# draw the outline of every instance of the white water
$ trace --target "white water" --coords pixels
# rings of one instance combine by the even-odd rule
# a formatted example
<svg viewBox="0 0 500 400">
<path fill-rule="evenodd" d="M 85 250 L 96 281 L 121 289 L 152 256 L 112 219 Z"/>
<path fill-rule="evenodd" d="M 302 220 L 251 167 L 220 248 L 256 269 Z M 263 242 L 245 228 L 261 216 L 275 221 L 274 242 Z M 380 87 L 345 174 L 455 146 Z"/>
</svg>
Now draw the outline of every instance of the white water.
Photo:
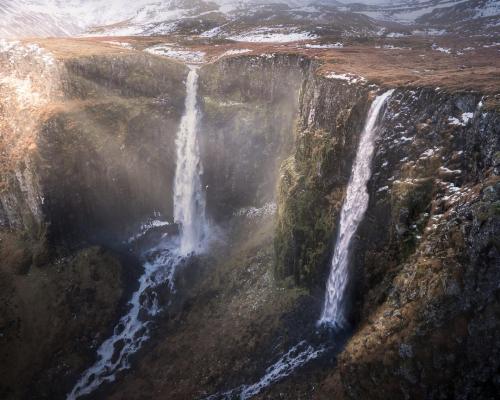
<svg viewBox="0 0 500 400">
<path fill-rule="evenodd" d="M 351 240 L 368 206 L 368 194 L 366 186 L 371 174 L 371 166 L 374 150 L 374 145 L 377 129 L 377 123 L 381 109 L 394 90 L 389 90 L 375 99 L 370 108 L 361 136 L 350 180 L 348 184 L 346 199 L 341 211 L 341 219 L 338 238 L 332 261 L 332 268 L 328 283 L 325 305 L 319 324 L 340 328 L 345 327 L 344 302 L 344 297 L 348 280 L 348 252 Z M 334 347 L 325 345 L 315 346 L 303 341 L 293 347 L 266 370 L 262 378 L 252 385 L 243 385 L 234 389 L 207 397 L 205 400 L 235 399 L 246 400 L 256 395 L 266 388 L 288 376 L 296 370 Z"/>
<path fill-rule="evenodd" d="M 161 309 L 157 300 L 157 294 L 154 289 L 163 284 L 167 284 L 173 293 L 174 289 L 174 276 L 176 268 L 182 259 L 176 251 L 175 242 L 165 242 L 152 249 L 145 256 L 153 259 L 144 263 L 144 272 L 139 281 L 139 289 L 133 293 L 132 297 L 128 304 L 129 310 L 114 328 L 113 335 L 101 344 L 97 351 L 98 359 L 92 366 L 83 373 L 67 399 L 72 400 L 88 394 L 97 389 L 102 383 L 115 381 L 117 372 L 130 368 L 129 357 L 140 349 L 143 343 L 149 339 L 149 328 L 150 322 L 145 317 L 154 317 Z"/>
<path fill-rule="evenodd" d="M 205 212 L 205 195 L 201 187 L 201 177 L 203 170 L 200 159 L 200 152 L 196 133 L 198 122 L 197 96 L 198 76 L 196 66 L 191 66 L 186 82 L 187 93 L 185 105 L 186 110 L 182 120 L 176 141 L 177 153 L 177 160 L 174 191 L 174 220 L 180 225 L 181 233 L 180 252 L 185 255 L 202 250 L 205 243 L 207 227 Z"/>
<path fill-rule="evenodd" d="M 326 349 L 325 347 L 315 347 L 305 341 L 302 341 L 293 347 L 272 365 L 268 367 L 263 377 L 253 384 L 248 385 L 244 385 L 226 392 L 213 395 L 204 400 L 215 400 L 226 399 L 228 400 L 238 398 L 241 400 L 247 400 L 261 392 L 262 390 L 287 376 L 300 367 L 310 361 L 320 356 Z"/>
<path fill-rule="evenodd" d="M 352 239 L 367 209 L 369 197 L 367 190 L 367 184 L 371 174 L 371 166 L 374 150 L 374 145 L 377 129 L 377 123 L 380 111 L 387 100 L 394 91 L 390 90 L 375 98 L 368 113 L 364 128 L 361 135 L 350 179 L 347 188 L 347 194 L 341 211 L 339 232 L 331 264 L 331 271 L 328 281 L 324 308 L 319 323 L 341 328 L 346 326 L 346 308 L 345 299 L 346 290 L 349 280 L 349 251 Z"/>
<path fill-rule="evenodd" d="M 176 141 L 177 151 L 177 163 L 174 192 L 174 217 L 180 228 L 180 237 L 163 239 L 159 244 L 149 249 L 143 256 L 145 260 L 143 274 L 139 280 L 139 287 L 128 303 L 129 309 L 114 328 L 113 335 L 101 344 L 97 351 L 98 358 L 95 364 L 85 371 L 67 398 L 73 400 L 92 392 L 105 382 L 115 381 L 117 372 L 130 368 L 130 356 L 137 352 L 149 338 L 151 319 L 162 310 L 158 300 L 158 287 L 168 285 L 171 293 L 175 292 L 174 280 L 176 269 L 187 256 L 202 251 L 204 246 L 207 228 L 205 212 L 205 198 L 201 186 L 201 177 L 202 169 L 197 138 L 198 111 L 196 104 L 198 74 L 195 67 L 190 67 L 186 85 L 185 113 L 182 118 Z"/>
</svg>

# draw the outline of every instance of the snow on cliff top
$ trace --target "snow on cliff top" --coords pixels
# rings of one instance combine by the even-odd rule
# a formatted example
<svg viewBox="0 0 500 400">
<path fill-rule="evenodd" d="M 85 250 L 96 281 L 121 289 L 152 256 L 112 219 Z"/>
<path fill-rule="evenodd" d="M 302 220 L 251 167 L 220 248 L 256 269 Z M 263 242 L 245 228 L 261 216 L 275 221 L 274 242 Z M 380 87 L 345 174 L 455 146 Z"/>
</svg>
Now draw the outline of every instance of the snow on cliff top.
<svg viewBox="0 0 500 400">
<path fill-rule="evenodd" d="M 228 39 L 244 42 L 265 43 L 282 43 L 309 40 L 318 38 L 318 36 L 305 31 L 288 31 L 279 28 L 275 29 L 269 28 L 260 28 L 233 36 L 229 36 Z"/>
</svg>

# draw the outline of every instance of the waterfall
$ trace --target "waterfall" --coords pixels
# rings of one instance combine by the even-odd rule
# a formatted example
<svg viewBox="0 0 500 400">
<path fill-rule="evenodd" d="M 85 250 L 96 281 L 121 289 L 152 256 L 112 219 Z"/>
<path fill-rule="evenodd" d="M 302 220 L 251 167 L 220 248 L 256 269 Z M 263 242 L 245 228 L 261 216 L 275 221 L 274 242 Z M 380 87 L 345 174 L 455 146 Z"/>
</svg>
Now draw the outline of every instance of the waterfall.
<svg viewBox="0 0 500 400">
<path fill-rule="evenodd" d="M 205 197 L 201 183 L 202 168 L 197 137 L 198 113 L 196 97 L 198 76 L 196 67 L 190 65 L 186 83 L 185 113 L 182 117 L 176 140 L 177 160 L 174 188 L 174 219 L 180 226 L 180 235 L 176 238 L 167 238 L 152 246 L 143 254 L 144 262 L 144 271 L 139 280 L 139 288 L 133 294 L 128 304 L 129 309 L 114 328 L 113 335 L 103 342 L 97 350 L 98 360 L 84 372 L 71 392 L 67 395 L 67 400 L 73 400 L 93 392 L 103 383 L 115 381 L 117 372 L 130 368 L 129 357 L 138 351 L 150 336 L 151 318 L 160 312 L 158 288 L 168 286 L 171 293 L 175 291 L 174 281 L 176 269 L 186 257 L 203 250 L 207 231 L 207 223 L 205 213 Z"/>
<path fill-rule="evenodd" d="M 197 99 L 198 75 L 196 66 L 189 66 L 190 70 L 187 77 L 186 88 L 185 113 L 182 118 L 176 141 L 177 155 L 177 160 L 174 189 L 174 220 L 180 225 L 180 253 L 184 255 L 201 250 L 203 246 L 207 227 L 205 212 L 205 196 L 202 189 L 201 178 L 203 171 L 197 137 L 198 118 Z"/>
<path fill-rule="evenodd" d="M 367 191 L 367 183 L 371 175 L 371 165 L 377 128 L 377 123 L 380 111 L 387 100 L 394 91 L 390 90 L 376 97 L 369 110 L 360 139 L 350 179 L 347 188 L 347 192 L 340 216 L 340 224 L 334 253 L 331 263 L 331 269 L 328 281 L 324 308 L 319 323 L 343 328 L 346 324 L 346 308 L 345 299 L 346 289 L 349 282 L 349 251 L 352 239 L 364 215 L 368 206 L 369 195 Z"/>
<path fill-rule="evenodd" d="M 345 294 L 348 281 L 348 252 L 351 240 L 367 208 L 369 198 L 366 187 L 371 174 L 371 165 L 377 128 L 377 123 L 381 109 L 394 90 L 390 90 L 375 98 L 369 110 L 361 136 L 349 183 L 347 189 L 347 195 L 341 211 L 339 233 L 333 258 L 331 272 L 328 282 L 324 309 L 318 324 L 340 328 L 346 325 L 345 310 Z M 342 341 L 317 345 L 313 345 L 304 340 L 293 347 L 266 370 L 265 374 L 254 384 L 240 386 L 229 391 L 216 393 L 203 400 L 228 400 L 238 398 L 242 400 L 246 400 L 256 395 L 266 388 L 288 376 L 306 364 L 328 352 L 337 349 L 342 345 Z"/>
</svg>

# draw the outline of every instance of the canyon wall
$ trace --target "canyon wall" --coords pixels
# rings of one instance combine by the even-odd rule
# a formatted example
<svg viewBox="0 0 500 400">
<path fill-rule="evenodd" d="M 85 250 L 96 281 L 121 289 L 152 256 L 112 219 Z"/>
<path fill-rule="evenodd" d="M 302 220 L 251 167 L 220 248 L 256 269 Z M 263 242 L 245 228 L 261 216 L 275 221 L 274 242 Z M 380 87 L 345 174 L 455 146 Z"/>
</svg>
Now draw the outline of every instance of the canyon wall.
<svg viewBox="0 0 500 400">
<path fill-rule="evenodd" d="M 172 197 L 175 166 L 175 136 L 184 107 L 186 67 L 181 64 L 138 52 L 86 55 L 74 54 L 67 57 L 57 57 L 36 45 L 2 42 L 0 54 L 0 146 L 0 260 L 1 309 L 0 314 L 0 357 L 5 360 L 0 371 L 0 398 L 64 398 L 79 371 L 93 361 L 95 348 L 109 332 L 119 315 L 139 265 L 132 254 L 121 255 L 108 248 L 117 248 L 142 221 L 153 217 L 173 220 Z"/>
<path fill-rule="evenodd" d="M 323 388 L 316 396 L 327 399 L 334 393 L 341 398 L 385 398 L 388 391 L 398 398 L 467 398 L 493 395 L 499 388 L 495 377 L 500 366 L 497 355 L 500 345 L 494 333 L 498 328 L 498 287 L 500 259 L 498 236 L 500 231 L 499 134 L 498 98 L 472 93 L 449 93 L 444 90 L 400 88 L 394 93 L 380 122 L 372 178 L 369 183 L 370 204 L 352 247 L 351 318 L 355 334 L 340 355 L 337 372 L 325 380 Z M 367 87 L 315 78 L 303 92 L 294 153 L 282 166 L 278 206 L 278 224 L 275 238 L 278 276 L 292 276 L 297 283 L 314 288 L 325 284 L 325 274 L 329 269 L 336 223 L 351 170 L 353 155 L 366 113 Z"/>
<path fill-rule="evenodd" d="M 138 52 L 71 56 L 56 60 L 39 48 L 3 51 L 0 110 L 2 135 L 0 206 L 0 253 L 6 262 L 0 270 L 8 313 L 0 322 L 2 344 L 34 341 L 34 332 L 47 332 L 47 326 L 33 320 L 32 310 L 12 307 L 12 303 L 39 302 L 39 293 L 48 294 L 42 315 L 57 323 L 34 366 L 19 361 L 24 383 L 34 379 L 37 392 L 48 398 L 61 397 L 63 393 L 44 392 L 62 374 L 69 378 L 91 358 L 82 354 L 99 341 L 115 318 L 123 287 L 123 268 L 117 256 L 93 247 L 71 252 L 67 248 L 85 242 L 107 243 L 109 237 L 119 240 L 126 229 L 159 212 L 164 219 L 172 220 L 172 190 L 175 167 L 175 136 L 184 107 L 186 67 L 181 64 Z M 372 178 L 369 183 L 370 203 L 352 250 L 352 311 L 353 335 L 332 370 L 322 372 L 316 398 L 386 398 L 388 392 L 399 398 L 475 397 L 497 391 L 500 345 L 494 333 L 498 330 L 499 228 L 499 105 L 496 96 L 473 93 L 453 93 L 443 89 L 397 87 L 380 121 Z M 265 279 L 280 288 L 283 298 L 300 286 L 322 298 L 344 196 L 359 138 L 375 88 L 364 82 L 327 78 L 318 73 L 316 63 L 301 56 L 283 54 L 226 58 L 200 68 L 199 102 L 202 113 L 199 133 L 209 216 L 218 222 L 227 221 L 239 208 L 278 203 L 274 239 L 274 264 L 268 248 L 265 266 L 273 264 L 274 279 Z M 88 311 L 64 335 L 62 322 L 82 307 Z M 0 394 L 20 398 L 12 375 L 0 390 Z M 58 354 L 80 354 L 71 362 L 61 356 L 47 362 L 56 343 L 63 343 Z M 10 358 L 28 359 L 31 354 L 6 352 Z M 74 303 L 58 300 L 61 291 L 76 299 Z M 76 349 L 68 345 L 77 335 L 81 339 Z M 225 286 L 232 287 L 231 274 L 224 274 Z M 101 318 L 96 319 L 96 303 L 104 310 Z"/>
<path fill-rule="evenodd" d="M 330 398 L 332 392 L 348 398 L 384 398 L 389 390 L 397 397 L 430 398 L 486 395 L 496 390 L 495 375 L 499 367 L 496 355 L 500 344 L 495 338 L 498 297 L 495 283 L 500 277 L 498 239 L 499 230 L 499 114 L 498 101 L 493 95 L 453 92 L 444 89 L 403 87 L 396 90 L 381 117 L 371 180 L 369 184 L 370 204 L 352 248 L 351 319 L 354 335 L 340 356 L 337 372 L 325 379 L 319 397 Z M 324 290 L 337 228 L 338 219 L 360 134 L 372 96 L 370 84 L 320 77 L 310 63 L 295 79 L 302 78 L 293 129 L 286 123 L 286 151 L 275 151 L 271 143 L 259 149 L 273 149 L 282 161 L 279 173 L 277 200 L 278 210 L 275 237 L 275 276 L 279 279 L 291 277 L 297 285 L 308 287 L 314 292 Z M 258 195 L 252 182 L 237 174 L 239 160 L 245 167 L 245 173 L 256 170 L 248 165 L 250 147 L 241 139 L 261 132 L 254 129 L 240 138 L 242 130 L 233 124 L 245 120 L 240 113 L 232 123 L 219 113 L 213 120 L 220 123 L 221 140 L 205 146 L 205 151 L 217 155 L 222 171 L 229 171 L 219 183 L 211 183 L 212 187 L 225 187 L 216 201 L 222 201 L 228 193 L 244 193 L 248 186 Z M 204 71 L 207 75 L 217 71 L 217 86 L 236 93 L 218 107 L 243 107 L 238 101 L 243 97 L 247 106 L 267 92 L 262 87 L 252 96 L 245 80 L 254 73 L 254 58 L 241 56 L 217 64 Z M 259 75 L 271 87 L 284 78 L 279 73 L 270 77 Z M 242 77 L 240 87 L 232 80 L 236 68 Z M 206 119 L 210 120 L 210 96 L 205 102 Z M 260 126 L 269 131 L 267 120 L 259 115 L 254 121 L 264 121 Z M 235 183 L 245 183 L 235 191 Z M 261 68 L 267 71 L 265 58 Z M 253 202 L 261 204 L 269 198 Z"/>
<path fill-rule="evenodd" d="M 292 149 L 293 143 L 293 131 L 299 105 L 299 93 L 305 75 L 310 67 L 310 63 L 306 58 L 295 55 L 242 56 L 227 58 L 206 66 L 201 69 L 200 88 L 202 118 L 200 130 L 201 147 L 204 169 L 204 181 L 207 186 L 207 206 L 213 218 L 220 220 L 232 216 L 234 211 L 243 207 L 261 207 L 267 203 L 275 201 L 276 190 L 280 164 Z"/>
<path fill-rule="evenodd" d="M 278 199 L 278 216 L 275 242 L 276 260 L 275 271 L 280 278 L 291 276 L 297 284 L 309 287 L 321 286 L 325 283 L 339 214 L 350 175 L 360 133 L 363 127 L 368 105 L 368 92 L 367 88 L 317 76 L 312 72 L 307 77 L 302 88 L 299 117 L 295 135 L 295 145 L 292 153 L 281 166 Z"/>
<path fill-rule="evenodd" d="M 397 91 L 390 102 L 382 123 L 372 179 L 369 186 L 370 205 L 359 234 L 354 259 L 355 288 L 358 301 L 354 307 L 359 327 L 339 358 L 338 370 L 332 380 L 346 397 L 384 399 L 388 390 L 399 398 L 493 398 L 500 389 L 498 379 L 500 344 L 494 332 L 499 329 L 498 281 L 500 276 L 499 234 L 500 230 L 499 133 L 499 109 L 495 97 L 466 93 L 451 94 L 431 89 Z"/>
<path fill-rule="evenodd" d="M 37 104 L 29 103 L 23 109 L 19 99 L 17 103 L 3 104 L 3 119 L 23 130 L 25 138 L 17 134 L 6 147 L 10 164 L 5 166 L 7 178 L 2 192 L 0 213 L 2 225 L 34 231 L 32 220 L 38 225 L 48 225 L 51 238 L 67 241 L 91 240 L 105 233 L 117 232 L 157 213 L 168 219 L 172 218 L 172 190 L 175 167 L 175 137 L 184 106 L 185 88 L 183 83 L 187 70 L 183 65 L 160 58 L 139 53 L 74 57 L 60 61 L 51 59 L 51 68 L 56 71 L 50 76 L 30 67 L 25 60 L 9 67 L 29 83 L 35 78 L 58 89 L 56 95 L 48 94 Z M 40 82 L 32 82 L 30 90 L 37 90 L 34 86 Z M 16 149 L 12 146 L 12 142 L 19 143 Z"/>
</svg>

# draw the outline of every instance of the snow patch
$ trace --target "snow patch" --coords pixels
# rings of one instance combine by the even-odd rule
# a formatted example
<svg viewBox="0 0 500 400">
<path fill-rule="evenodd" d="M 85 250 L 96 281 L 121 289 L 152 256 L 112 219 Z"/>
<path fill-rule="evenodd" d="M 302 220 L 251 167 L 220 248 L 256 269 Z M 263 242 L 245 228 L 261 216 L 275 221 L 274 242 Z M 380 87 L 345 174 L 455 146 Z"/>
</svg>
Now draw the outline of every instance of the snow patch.
<svg viewBox="0 0 500 400">
<path fill-rule="evenodd" d="M 471 112 L 466 112 L 461 115 L 459 119 L 455 117 L 449 116 L 448 121 L 449 125 L 462 126 L 466 126 L 473 117 L 473 113 Z"/>
<path fill-rule="evenodd" d="M 433 50 L 448 54 L 451 54 L 452 51 L 451 48 L 446 48 L 438 46 L 435 42 L 431 47 L 432 47 Z"/>
<path fill-rule="evenodd" d="M 120 47 L 131 50 L 134 50 L 134 48 L 131 44 L 126 42 L 112 41 L 105 41 L 102 43 L 106 43 L 115 46 Z"/>
<path fill-rule="evenodd" d="M 349 73 L 342 74 L 338 74 L 334 72 L 331 72 L 324 76 L 329 79 L 333 79 L 345 81 L 350 85 L 350 84 L 363 83 L 367 81 L 366 78 Z"/>
<path fill-rule="evenodd" d="M 145 51 L 151 54 L 168 57 L 182 61 L 188 63 L 201 63 L 205 61 L 205 53 L 201 51 L 196 51 L 184 48 L 174 47 L 168 44 L 160 44 L 145 49 Z"/>
<path fill-rule="evenodd" d="M 304 46 L 305 48 L 316 49 L 326 49 L 343 48 L 343 44 L 339 42 L 335 43 L 329 44 L 307 44 Z"/>
<path fill-rule="evenodd" d="M 218 57 L 218 59 L 227 56 L 237 55 L 239 54 L 243 54 L 253 51 L 250 49 L 233 49 L 226 51 Z"/>
<path fill-rule="evenodd" d="M 282 28 L 259 28 L 241 34 L 227 37 L 228 39 L 241 42 L 262 43 L 283 43 L 317 39 L 318 36 L 306 31 L 287 31 Z"/>
<path fill-rule="evenodd" d="M 277 210 L 277 206 L 275 202 L 270 202 L 259 208 L 253 207 L 246 208 L 242 208 L 238 210 L 233 214 L 234 216 L 243 217 L 250 219 L 254 219 L 259 218 L 266 216 L 270 216 L 275 214 Z"/>
</svg>

